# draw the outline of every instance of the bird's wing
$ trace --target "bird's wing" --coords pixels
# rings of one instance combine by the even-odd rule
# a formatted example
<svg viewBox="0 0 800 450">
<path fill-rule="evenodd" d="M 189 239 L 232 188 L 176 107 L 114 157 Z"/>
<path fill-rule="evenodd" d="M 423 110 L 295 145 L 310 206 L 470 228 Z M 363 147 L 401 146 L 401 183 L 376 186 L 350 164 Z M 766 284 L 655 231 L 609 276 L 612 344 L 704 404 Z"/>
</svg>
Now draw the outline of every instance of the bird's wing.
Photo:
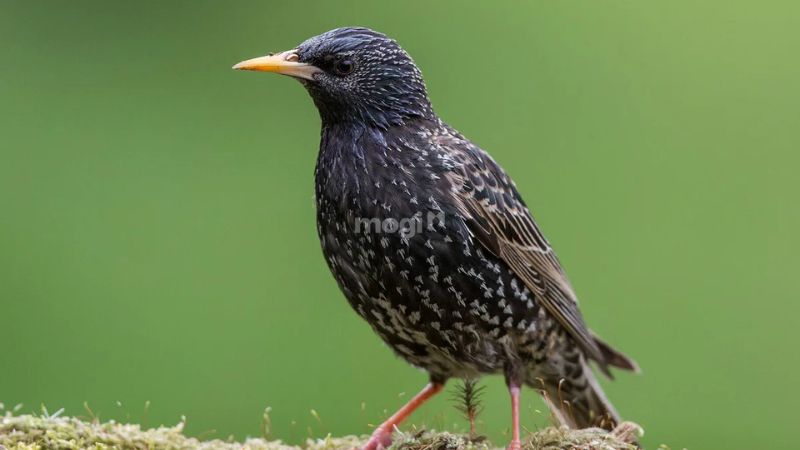
<svg viewBox="0 0 800 450">
<path fill-rule="evenodd" d="M 458 136 L 440 136 L 438 144 L 448 148 L 456 163 L 455 167 L 446 177 L 456 200 L 456 206 L 465 219 L 473 237 L 494 254 L 504 260 L 533 293 L 550 314 L 569 332 L 589 358 L 596 360 L 603 371 L 607 373 L 607 357 L 601 349 L 593 334 L 588 328 L 578 308 L 576 296 L 555 253 L 543 235 L 509 177 L 485 152 Z"/>
</svg>

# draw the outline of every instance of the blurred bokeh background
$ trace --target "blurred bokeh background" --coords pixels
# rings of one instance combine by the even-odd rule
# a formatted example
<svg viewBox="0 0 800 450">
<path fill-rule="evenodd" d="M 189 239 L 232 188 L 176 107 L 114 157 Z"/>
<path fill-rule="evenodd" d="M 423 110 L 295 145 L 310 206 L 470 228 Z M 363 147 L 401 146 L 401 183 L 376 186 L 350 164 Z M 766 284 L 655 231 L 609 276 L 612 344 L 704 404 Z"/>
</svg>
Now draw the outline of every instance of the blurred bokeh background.
<svg viewBox="0 0 800 450">
<path fill-rule="evenodd" d="M 641 363 L 642 376 L 623 374 L 604 386 L 623 415 L 644 425 L 649 448 L 665 443 L 674 448 L 788 448 L 797 417 L 799 306 L 793 282 L 798 270 L 800 110 L 799 8 L 795 2 L 483 2 L 212 2 L 6 1 L 0 5 L 0 399 L 24 412 L 65 407 L 67 414 L 84 415 L 84 401 L 102 418 L 172 424 L 185 414 L 189 434 L 207 436 L 258 435 L 263 409 L 272 407 L 273 436 L 298 443 L 310 435 L 365 433 L 425 383 L 425 376 L 394 357 L 349 308 L 320 256 L 312 198 L 320 119 L 301 85 L 287 77 L 230 71 L 232 63 L 271 51 L 288 49 L 308 37 L 341 25 L 365 25 L 392 35 L 413 55 L 426 77 L 435 109 L 450 123 L 492 153 L 510 171 L 568 270 L 591 327 Z M 508 400 L 500 377 L 490 377 L 479 430 L 502 445 L 509 425 Z M 414 416 L 413 424 L 463 430 L 466 426 L 446 394 Z M 524 426 L 534 430 L 549 423 L 543 405 L 530 389 L 524 395 Z"/>
</svg>

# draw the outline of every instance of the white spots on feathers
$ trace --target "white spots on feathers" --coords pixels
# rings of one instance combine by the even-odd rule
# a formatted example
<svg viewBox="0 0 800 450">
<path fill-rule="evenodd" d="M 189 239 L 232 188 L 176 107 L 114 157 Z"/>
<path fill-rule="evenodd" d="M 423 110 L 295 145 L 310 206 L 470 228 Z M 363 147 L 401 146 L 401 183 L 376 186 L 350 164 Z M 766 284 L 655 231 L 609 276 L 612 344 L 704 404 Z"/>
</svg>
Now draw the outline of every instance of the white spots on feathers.
<svg viewBox="0 0 800 450">
<path fill-rule="evenodd" d="M 538 323 L 547 318 L 542 308 L 536 308 L 533 295 L 505 264 L 471 237 L 464 223 L 468 218 L 465 212 L 453 208 L 447 172 L 464 168 L 464 161 L 437 144 L 424 148 L 420 137 L 446 136 L 447 131 L 424 128 L 414 135 L 385 139 L 386 145 L 364 153 L 363 158 L 356 158 L 357 175 L 353 175 L 353 163 L 338 162 L 336 167 L 342 168 L 350 164 L 350 172 L 317 173 L 322 180 L 315 195 L 318 211 L 318 230 L 326 258 L 337 282 L 354 308 L 396 352 L 413 364 L 431 370 L 455 374 L 470 374 L 501 369 L 512 335 L 521 336 L 536 331 Z M 416 232 L 412 234 L 356 232 L 353 223 L 355 217 L 399 220 L 412 217 Z M 423 221 L 427 214 L 445 212 L 445 220 Z M 370 169 L 367 177 L 363 176 L 362 163 Z M 334 182 L 338 189 L 329 189 Z"/>
</svg>

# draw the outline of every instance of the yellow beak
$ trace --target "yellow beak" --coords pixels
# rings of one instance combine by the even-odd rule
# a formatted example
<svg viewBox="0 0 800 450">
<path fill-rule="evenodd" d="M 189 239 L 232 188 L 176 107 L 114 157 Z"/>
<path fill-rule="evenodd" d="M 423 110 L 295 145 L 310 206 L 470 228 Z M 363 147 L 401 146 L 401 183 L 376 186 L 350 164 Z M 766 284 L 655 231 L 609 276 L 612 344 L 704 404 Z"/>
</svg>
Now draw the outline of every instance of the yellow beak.
<svg viewBox="0 0 800 450">
<path fill-rule="evenodd" d="M 295 50 L 290 50 L 281 53 L 259 57 L 243 61 L 233 66 L 233 69 L 242 70 L 251 70 L 255 71 L 272 72 L 313 81 L 313 75 L 321 71 L 320 69 L 310 64 L 302 63 L 298 62 L 299 57 Z"/>
</svg>

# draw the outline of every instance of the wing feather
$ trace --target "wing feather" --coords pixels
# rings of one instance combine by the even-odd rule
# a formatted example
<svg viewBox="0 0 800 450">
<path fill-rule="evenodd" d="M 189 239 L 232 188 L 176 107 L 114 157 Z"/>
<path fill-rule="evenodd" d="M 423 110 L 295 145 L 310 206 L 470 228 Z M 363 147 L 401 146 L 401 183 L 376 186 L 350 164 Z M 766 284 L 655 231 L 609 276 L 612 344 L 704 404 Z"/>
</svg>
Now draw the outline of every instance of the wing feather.
<svg viewBox="0 0 800 450">
<path fill-rule="evenodd" d="M 443 144 L 460 153 L 456 159 L 461 162 L 447 177 L 456 198 L 457 207 L 464 216 L 473 237 L 485 248 L 505 261 L 514 272 L 536 296 L 549 313 L 569 332 L 588 357 L 598 362 L 602 370 L 608 374 L 607 362 L 592 333 L 588 328 L 579 310 L 576 296 L 557 257 L 534 220 L 513 184 L 500 167 L 483 151 L 471 144 L 456 137 L 449 137 L 449 142 Z"/>
</svg>

